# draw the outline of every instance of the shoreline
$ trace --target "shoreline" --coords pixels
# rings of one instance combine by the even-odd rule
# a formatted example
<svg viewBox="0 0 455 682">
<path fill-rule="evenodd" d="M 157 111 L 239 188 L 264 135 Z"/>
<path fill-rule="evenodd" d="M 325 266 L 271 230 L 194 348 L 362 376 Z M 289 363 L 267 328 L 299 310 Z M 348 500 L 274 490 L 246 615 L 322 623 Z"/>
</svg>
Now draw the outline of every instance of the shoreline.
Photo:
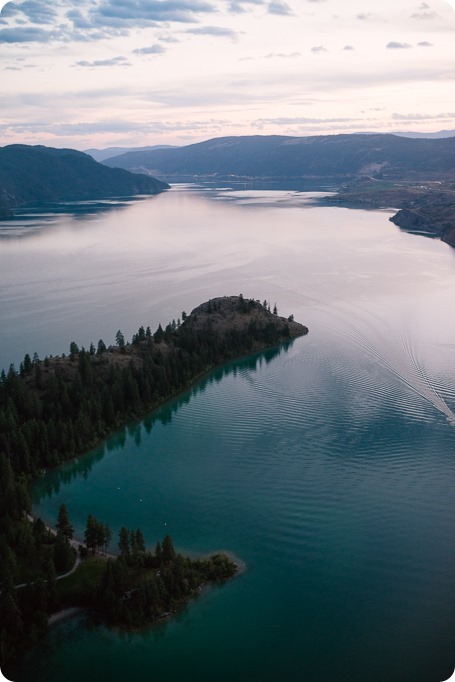
<svg viewBox="0 0 455 682">
<path fill-rule="evenodd" d="M 303 325 L 305 327 L 303 332 L 277 344 L 268 345 L 255 349 L 250 352 L 235 356 L 204 370 L 192 379 L 188 385 L 183 388 L 179 389 L 170 395 L 163 401 L 153 403 L 144 411 L 130 417 L 128 420 L 118 424 L 101 438 L 94 442 L 90 448 L 81 452 L 75 454 L 56 465 L 42 470 L 41 474 L 27 483 L 30 489 L 35 483 L 46 475 L 47 471 L 53 471 L 64 465 L 75 461 L 88 455 L 95 449 L 104 445 L 109 438 L 116 433 L 132 424 L 136 424 L 148 417 L 193 389 L 197 384 L 210 376 L 214 372 L 234 362 L 240 361 L 257 356 L 268 351 L 277 350 L 284 347 L 292 345 L 296 339 L 307 336 L 309 332 L 308 328 Z"/>
<path fill-rule="evenodd" d="M 50 627 L 55 624 L 89 610 L 87 608 L 81 607 L 69 607 L 50 615 L 48 619 L 48 626 Z"/>
</svg>

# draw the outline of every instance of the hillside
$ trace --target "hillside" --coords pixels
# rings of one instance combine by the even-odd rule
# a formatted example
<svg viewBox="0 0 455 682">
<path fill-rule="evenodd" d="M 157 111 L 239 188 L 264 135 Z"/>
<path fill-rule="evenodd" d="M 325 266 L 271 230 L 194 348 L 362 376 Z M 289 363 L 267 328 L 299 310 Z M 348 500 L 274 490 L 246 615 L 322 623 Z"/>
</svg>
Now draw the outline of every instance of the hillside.
<svg viewBox="0 0 455 682">
<path fill-rule="evenodd" d="M 170 181 L 174 179 L 201 180 L 215 177 L 219 179 L 303 179 L 339 184 L 361 175 L 372 175 L 379 178 L 398 179 L 439 179 L 455 175 L 455 137 L 446 139 L 413 139 L 387 134 L 376 134 L 368 135 L 352 134 L 307 137 L 265 136 L 250 136 L 217 138 L 184 147 L 128 153 L 103 161 L 108 166 L 149 173 Z"/>
<path fill-rule="evenodd" d="M 42 146 L 10 145 L 0 149 L 0 217 L 8 217 L 12 209 L 28 204 L 41 204 L 53 201 L 83 200 L 116 196 L 130 196 L 138 194 L 155 194 L 169 188 L 167 184 L 152 177 L 131 173 L 125 170 L 107 168 L 84 153 L 69 149 L 58 149 Z"/>
<path fill-rule="evenodd" d="M 174 145 L 152 145 L 154 146 L 134 147 L 110 147 L 102 149 L 92 148 L 83 150 L 83 153 L 87 154 L 93 157 L 95 161 L 102 162 L 107 159 L 109 159 L 119 155 L 131 152 L 139 152 L 156 150 L 157 149 L 172 148 Z"/>
<path fill-rule="evenodd" d="M 374 209 L 383 208 L 390 208 L 399 209 L 397 213 L 389 219 L 406 232 L 433 238 L 439 238 L 451 246 L 455 247 L 455 184 L 451 182 L 431 181 L 424 184 L 417 183 L 393 182 L 380 181 L 370 177 L 363 177 L 343 186 L 338 194 L 323 198 L 318 203 L 326 205 L 336 205 L 354 208 Z"/>
</svg>

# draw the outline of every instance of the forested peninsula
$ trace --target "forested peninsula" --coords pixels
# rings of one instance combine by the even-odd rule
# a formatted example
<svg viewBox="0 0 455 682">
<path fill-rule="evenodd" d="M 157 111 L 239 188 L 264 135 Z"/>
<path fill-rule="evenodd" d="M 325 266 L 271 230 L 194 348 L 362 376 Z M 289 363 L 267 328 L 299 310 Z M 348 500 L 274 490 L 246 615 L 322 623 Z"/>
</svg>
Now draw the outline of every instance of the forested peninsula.
<svg viewBox="0 0 455 682">
<path fill-rule="evenodd" d="M 79 553 L 85 560 L 70 577 L 59 580 L 56 575 L 70 570 L 75 560 L 71 524 L 65 508 L 61 508 L 54 533 L 39 520 L 28 517 L 31 507 L 28 486 L 44 470 L 85 452 L 115 429 L 129 421 L 138 418 L 188 387 L 213 368 L 231 359 L 275 346 L 307 333 L 308 329 L 292 319 L 280 317 L 275 306 L 239 295 L 212 299 L 154 332 L 142 325 L 129 343 L 118 329 L 115 346 L 107 346 L 102 339 L 85 350 L 72 341 L 68 355 L 44 358 L 25 356 L 18 369 L 11 365 L 0 377 L 0 665 L 8 664 L 28 644 L 38 639 L 46 631 L 49 615 L 62 608 L 86 606 L 94 609 L 108 623 L 128 628 L 141 626 L 169 613 L 196 594 L 203 584 L 225 580 L 236 572 L 236 565 L 224 555 L 218 554 L 203 560 L 195 560 L 176 554 L 170 536 L 158 542 L 153 553 L 146 551 L 141 531 L 121 528 L 118 544 L 119 557 L 101 560 L 98 552 L 105 552 L 112 535 L 108 525 L 88 515 L 84 546 Z"/>
</svg>

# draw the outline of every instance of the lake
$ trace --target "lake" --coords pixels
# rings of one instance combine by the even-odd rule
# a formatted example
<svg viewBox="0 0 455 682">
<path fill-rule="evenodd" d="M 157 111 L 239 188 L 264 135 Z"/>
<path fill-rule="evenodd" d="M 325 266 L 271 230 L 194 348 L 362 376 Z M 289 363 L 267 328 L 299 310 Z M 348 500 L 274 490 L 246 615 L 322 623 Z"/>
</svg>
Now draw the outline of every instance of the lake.
<svg viewBox="0 0 455 682">
<path fill-rule="evenodd" d="M 278 313 L 308 325 L 310 333 L 287 346 L 227 364 L 137 424 L 130 424 L 90 453 L 49 472 L 33 487 L 34 513 L 54 525 L 60 503 L 65 502 L 78 536 L 82 536 L 88 512 L 109 523 L 116 534 L 121 525 L 141 528 L 150 547 L 169 532 L 178 550 L 196 555 L 226 549 L 240 559 L 246 570 L 220 588 L 207 589 L 176 617 L 137 634 L 118 634 L 82 615 L 53 626 L 46 640 L 22 661 L 14 672 L 16 682 L 78 682 L 85 675 L 110 682 L 147 677 L 166 681 L 313 682 L 436 682 L 449 678 L 455 666 L 455 427 L 455 386 L 454 251 L 441 242 L 403 233 L 389 221 L 390 213 L 313 206 L 314 193 L 291 190 L 182 186 L 143 200 L 77 204 L 58 211 L 25 211 L 13 221 L 0 223 L 0 366 L 18 365 L 25 353 L 62 354 L 73 340 L 86 347 L 100 338 L 111 344 L 119 327 L 128 339 L 141 325 L 162 326 L 212 297 L 237 294 L 277 303 Z"/>
</svg>

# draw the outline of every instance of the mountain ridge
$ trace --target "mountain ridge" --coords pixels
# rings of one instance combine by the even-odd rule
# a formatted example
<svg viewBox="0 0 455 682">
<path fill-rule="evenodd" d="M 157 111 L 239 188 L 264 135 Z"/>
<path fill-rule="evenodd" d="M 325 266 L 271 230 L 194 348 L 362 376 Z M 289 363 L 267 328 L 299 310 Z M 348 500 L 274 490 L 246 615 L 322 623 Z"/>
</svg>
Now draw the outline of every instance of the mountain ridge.
<svg viewBox="0 0 455 682">
<path fill-rule="evenodd" d="M 199 179 L 292 179 L 334 181 L 341 184 L 361 175 L 402 179 L 429 176 L 439 179 L 440 175 L 455 174 L 455 137 L 442 139 L 417 139 L 388 134 L 343 134 L 335 135 L 296 137 L 277 135 L 233 136 L 216 138 L 182 147 L 141 152 L 129 152 L 104 161 L 107 166 L 127 169 L 133 172 L 153 173 L 157 177 L 171 181 L 176 178 Z"/>
<path fill-rule="evenodd" d="M 97 162 L 90 156 L 80 151 L 69 149 L 58 149 L 41 145 L 10 145 L 0 148 L 0 218 L 10 217 L 14 208 L 33 203 L 40 204 L 56 201 L 83 200 L 119 196 L 130 196 L 138 194 L 155 194 L 169 188 L 168 184 L 147 175 L 133 174 L 123 169 L 113 169 Z"/>
</svg>

